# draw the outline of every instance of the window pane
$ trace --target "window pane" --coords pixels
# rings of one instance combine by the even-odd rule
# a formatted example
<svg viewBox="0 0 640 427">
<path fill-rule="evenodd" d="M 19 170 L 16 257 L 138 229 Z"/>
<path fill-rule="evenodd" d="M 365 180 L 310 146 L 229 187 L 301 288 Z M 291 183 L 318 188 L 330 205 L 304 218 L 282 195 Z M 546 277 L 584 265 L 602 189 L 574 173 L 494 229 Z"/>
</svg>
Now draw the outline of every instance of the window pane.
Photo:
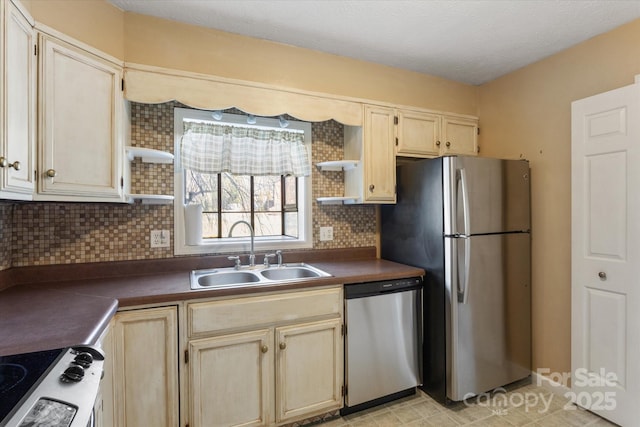
<svg viewBox="0 0 640 427">
<path fill-rule="evenodd" d="M 298 227 L 298 212 L 285 212 L 284 215 L 284 229 L 283 234 L 289 236 L 299 238 Z"/>
<path fill-rule="evenodd" d="M 218 217 L 217 213 L 203 213 L 202 218 L 202 238 L 216 238 L 220 237 L 218 234 Z"/>
<path fill-rule="evenodd" d="M 234 212 L 229 213 L 222 213 L 222 237 L 228 237 L 230 228 L 232 227 L 234 223 L 240 220 L 246 221 L 250 223 L 250 213 Z M 245 237 L 250 236 L 250 232 L 249 228 L 244 224 L 238 224 L 233 231 L 233 237 Z"/>
<path fill-rule="evenodd" d="M 297 206 L 297 178 L 293 176 L 286 176 L 285 179 L 285 207 L 290 208 Z"/>
<path fill-rule="evenodd" d="M 222 204 L 221 208 L 222 212 L 250 212 L 251 208 L 250 185 L 250 176 L 236 176 L 226 173 L 221 174 Z"/>
<path fill-rule="evenodd" d="M 281 176 L 254 176 L 254 208 L 256 212 L 273 211 L 281 211 Z"/>
<path fill-rule="evenodd" d="M 203 207 L 203 211 L 213 212 L 218 210 L 217 201 L 218 203 L 218 176 L 215 174 L 202 174 L 194 171 L 186 170 L 185 177 L 185 204 L 201 204 Z"/>
<path fill-rule="evenodd" d="M 255 213 L 255 232 L 256 236 L 269 236 L 282 235 L 281 212 L 275 212 L 273 213 Z"/>
</svg>

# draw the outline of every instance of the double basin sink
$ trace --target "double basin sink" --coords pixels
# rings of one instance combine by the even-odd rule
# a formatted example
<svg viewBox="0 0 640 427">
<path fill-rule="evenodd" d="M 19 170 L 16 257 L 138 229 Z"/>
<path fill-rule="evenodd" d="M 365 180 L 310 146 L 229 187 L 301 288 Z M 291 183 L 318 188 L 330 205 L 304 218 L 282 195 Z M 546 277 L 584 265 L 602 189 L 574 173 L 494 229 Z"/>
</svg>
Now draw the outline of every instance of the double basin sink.
<svg viewBox="0 0 640 427">
<path fill-rule="evenodd" d="M 299 281 L 323 277 L 330 277 L 331 275 L 308 264 L 302 263 L 295 264 L 285 264 L 281 266 L 273 266 L 269 267 L 257 266 L 251 268 L 243 266 L 240 270 L 233 267 L 202 270 L 195 270 L 191 272 L 190 280 L 191 288 L 195 290 L 202 289 L 226 289 L 250 286 L 273 285 L 294 281 Z"/>
</svg>

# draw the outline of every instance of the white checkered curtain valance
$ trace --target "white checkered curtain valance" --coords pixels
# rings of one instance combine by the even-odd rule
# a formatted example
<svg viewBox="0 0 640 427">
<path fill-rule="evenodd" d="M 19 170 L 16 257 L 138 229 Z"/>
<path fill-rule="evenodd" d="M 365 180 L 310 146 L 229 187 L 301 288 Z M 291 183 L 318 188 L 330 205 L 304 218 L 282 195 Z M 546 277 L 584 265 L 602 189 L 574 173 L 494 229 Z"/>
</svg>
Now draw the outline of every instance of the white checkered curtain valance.
<svg viewBox="0 0 640 427">
<path fill-rule="evenodd" d="M 191 122 L 185 124 L 185 131 L 181 143 L 181 164 L 183 168 L 203 173 L 215 174 L 225 172 L 235 175 L 251 175 L 255 176 L 278 175 L 308 176 L 312 173 L 307 149 L 304 144 L 304 133 L 299 131 L 255 128 L 227 125 Z"/>
</svg>

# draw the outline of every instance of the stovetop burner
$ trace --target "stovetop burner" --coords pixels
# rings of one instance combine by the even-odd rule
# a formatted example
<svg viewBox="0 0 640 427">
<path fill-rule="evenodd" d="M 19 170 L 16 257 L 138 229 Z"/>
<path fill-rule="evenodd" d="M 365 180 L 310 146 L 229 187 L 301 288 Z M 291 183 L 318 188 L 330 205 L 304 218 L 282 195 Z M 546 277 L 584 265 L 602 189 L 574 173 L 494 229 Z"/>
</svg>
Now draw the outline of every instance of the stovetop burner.
<svg viewBox="0 0 640 427">
<path fill-rule="evenodd" d="M 64 353 L 65 349 L 54 349 L 45 351 L 6 356 L 0 356 L 0 421 L 4 419 L 23 399 L 27 397 L 31 389 L 36 387 L 47 372 L 54 366 L 57 361 Z"/>
</svg>

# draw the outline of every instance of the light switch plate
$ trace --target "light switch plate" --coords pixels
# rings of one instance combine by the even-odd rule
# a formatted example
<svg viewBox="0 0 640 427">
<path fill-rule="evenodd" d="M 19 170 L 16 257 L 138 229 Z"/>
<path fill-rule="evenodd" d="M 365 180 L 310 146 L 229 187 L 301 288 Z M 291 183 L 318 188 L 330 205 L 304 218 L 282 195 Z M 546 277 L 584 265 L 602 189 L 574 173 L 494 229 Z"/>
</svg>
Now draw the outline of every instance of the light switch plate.
<svg viewBox="0 0 640 427">
<path fill-rule="evenodd" d="M 333 239 L 333 227 L 328 226 L 330 227 L 320 227 L 320 241 L 332 241 Z"/>
</svg>

